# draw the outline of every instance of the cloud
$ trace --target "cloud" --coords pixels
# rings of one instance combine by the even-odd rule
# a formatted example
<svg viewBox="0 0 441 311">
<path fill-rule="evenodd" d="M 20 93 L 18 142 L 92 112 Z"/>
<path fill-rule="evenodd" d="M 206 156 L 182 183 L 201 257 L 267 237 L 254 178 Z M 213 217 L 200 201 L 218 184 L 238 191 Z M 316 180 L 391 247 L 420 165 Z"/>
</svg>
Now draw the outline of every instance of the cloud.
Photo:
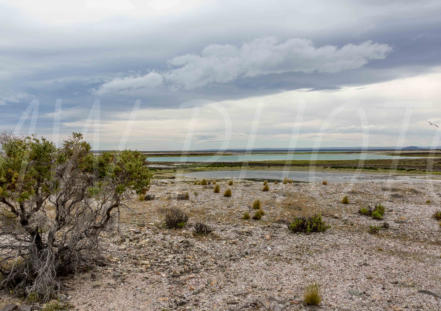
<svg viewBox="0 0 441 311">
<path fill-rule="evenodd" d="M 216 83 L 226 83 L 243 78 L 250 78 L 272 74 L 293 73 L 335 73 L 365 66 L 370 60 L 383 59 L 393 50 L 389 45 L 367 41 L 360 44 L 347 44 L 341 47 L 330 45 L 315 47 L 311 40 L 293 38 L 280 43 L 275 37 L 266 37 L 247 42 L 238 47 L 233 45 L 223 45 L 215 44 L 205 47 L 200 54 L 188 54 L 172 58 L 168 63 L 173 68 L 162 73 L 152 72 L 142 76 L 118 78 L 104 84 L 98 89 L 97 94 L 102 95 L 108 93 L 126 93 L 143 89 L 151 89 L 159 86 L 165 81 L 174 88 L 190 90 Z"/>
<path fill-rule="evenodd" d="M 99 95 L 102 95 L 108 93 L 118 93 L 122 94 L 127 93 L 140 89 L 149 88 L 147 89 L 154 88 L 160 86 L 163 82 L 163 78 L 161 74 L 155 72 L 151 72 L 147 74 L 142 76 L 118 78 L 105 83 L 95 92 Z"/>
</svg>

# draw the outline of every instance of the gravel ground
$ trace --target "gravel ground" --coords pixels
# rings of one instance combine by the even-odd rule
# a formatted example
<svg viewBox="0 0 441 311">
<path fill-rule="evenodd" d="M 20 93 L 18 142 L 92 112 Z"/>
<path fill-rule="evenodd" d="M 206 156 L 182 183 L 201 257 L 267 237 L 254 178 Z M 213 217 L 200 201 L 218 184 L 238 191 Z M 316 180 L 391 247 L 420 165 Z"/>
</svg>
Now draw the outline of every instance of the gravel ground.
<svg viewBox="0 0 441 311">
<path fill-rule="evenodd" d="M 314 283 L 319 284 L 322 297 L 321 310 L 441 310 L 441 226 L 430 216 L 439 209 L 441 198 L 441 184 L 409 181 L 369 182 L 353 184 L 280 184 L 269 183 L 270 191 L 262 192 L 262 182 L 241 181 L 229 186 L 226 181 L 217 182 L 221 188 L 220 194 L 213 193 L 213 185 L 203 186 L 186 181 L 156 181 L 149 192 L 155 196 L 154 200 L 140 202 L 134 199 L 122 213 L 118 232 L 106 232 L 101 246 L 108 264 L 64 281 L 66 287 L 63 296 L 78 310 L 307 310 L 312 308 L 303 305 L 303 294 L 306 287 Z M 306 235 L 290 233 L 285 223 L 297 215 L 310 215 L 319 212 L 331 228 L 324 233 Z M 166 230 L 163 225 L 163 208 L 180 206 L 190 217 L 188 225 L 182 230 Z M 357 214 L 360 207 L 373 206 L 380 202 L 386 207 L 385 220 L 379 221 Z M 254 213 L 250 206 L 255 199 L 261 200 L 265 215 L 260 221 L 240 219 L 244 212 Z M 197 222 L 204 222 L 214 230 L 207 236 L 198 236 L 193 233 L 193 225 Z M 370 225 L 382 225 L 385 221 L 390 226 L 375 235 L 367 233 Z M 190 200 L 177 200 L 177 194 L 189 192 Z M 222 195 L 226 188 L 231 188 L 233 197 L 227 198 Z M 349 205 L 341 204 L 344 195 L 349 197 Z"/>
</svg>

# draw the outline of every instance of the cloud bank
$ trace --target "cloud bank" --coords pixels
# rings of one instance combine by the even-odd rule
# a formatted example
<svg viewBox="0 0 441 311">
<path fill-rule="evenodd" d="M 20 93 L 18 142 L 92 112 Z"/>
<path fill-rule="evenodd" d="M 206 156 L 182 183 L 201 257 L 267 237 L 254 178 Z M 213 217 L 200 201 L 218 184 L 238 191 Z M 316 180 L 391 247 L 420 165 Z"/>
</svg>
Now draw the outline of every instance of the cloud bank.
<svg viewBox="0 0 441 311">
<path fill-rule="evenodd" d="M 233 45 L 221 45 L 215 44 L 205 47 L 200 54 L 188 54 L 175 57 L 168 62 L 171 69 L 160 73 L 154 71 L 142 76 L 130 76 L 123 78 L 117 78 L 103 84 L 96 93 L 100 95 L 111 93 L 128 93 L 141 90 L 155 88 L 164 84 L 174 89 L 179 88 L 190 90 L 203 87 L 210 84 L 219 83 L 228 83 L 243 78 L 255 77 L 273 74 L 294 73 L 335 73 L 362 67 L 372 60 L 384 59 L 393 50 L 389 45 L 366 41 L 360 44 L 347 44 L 341 47 L 330 45 L 315 47 L 311 40 L 295 38 L 280 42 L 275 37 L 267 37 L 253 40 L 245 43 L 238 47 Z"/>
</svg>

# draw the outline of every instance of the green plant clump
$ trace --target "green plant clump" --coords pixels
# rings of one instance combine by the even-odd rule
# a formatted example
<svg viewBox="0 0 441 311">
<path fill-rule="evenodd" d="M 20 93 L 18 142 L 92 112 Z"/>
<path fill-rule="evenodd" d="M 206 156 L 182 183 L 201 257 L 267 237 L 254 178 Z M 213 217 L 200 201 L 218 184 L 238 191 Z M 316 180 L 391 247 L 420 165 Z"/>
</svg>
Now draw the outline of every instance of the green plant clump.
<svg viewBox="0 0 441 311">
<path fill-rule="evenodd" d="M 369 228 L 368 232 L 371 234 L 378 234 L 381 228 L 379 226 L 371 225 Z"/>
<path fill-rule="evenodd" d="M 253 203 L 252 208 L 256 210 L 261 209 L 261 204 L 260 200 L 255 200 Z"/>
<path fill-rule="evenodd" d="M 329 227 L 329 226 L 324 223 L 320 214 L 319 214 L 309 217 L 298 217 L 293 220 L 288 226 L 289 230 L 293 232 L 294 233 L 307 233 L 307 234 L 315 232 L 323 232 L 330 228 Z"/>
<path fill-rule="evenodd" d="M 438 211 L 433 214 L 433 218 L 439 221 L 441 221 L 441 210 L 439 211 Z"/>
<path fill-rule="evenodd" d="M 220 191 L 220 186 L 218 185 L 217 184 L 214 188 L 214 193 L 219 193 Z"/>
<path fill-rule="evenodd" d="M 250 218 L 250 216 L 249 212 L 245 212 L 242 217 L 242 219 L 247 220 L 251 219 Z"/>
<path fill-rule="evenodd" d="M 269 191 L 269 187 L 268 184 L 265 184 L 262 189 L 263 192 L 268 192 Z"/>
<path fill-rule="evenodd" d="M 233 184 L 233 180 L 230 180 L 228 183 L 229 186 L 232 186 Z"/>
<path fill-rule="evenodd" d="M 229 189 L 226 189 L 224 193 L 224 197 L 231 197 L 232 196 L 232 192 L 231 189 L 227 188 Z"/>
<path fill-rule="evenodd" d="M 341 202 L 344 204 L 349 204 L 349 200 L 348 196 L 344 196 Z"/>
<path fill-rule="evenodd" d="M 265 214 L 263 210 L 262 209 L 258 209 L 260 210 L 257 210 L 253 216 L 253 219 L 256 220 L 260 220 Z"/>
<path fill-rule="evenodd" d="M 188 216 L 181 210 L 177 208 L 170 208 L 166 210 L 165 217 L 165 224 L 167 228 L 172 229 L 179 229 L 185 227 L 186 224 L 188 220 Z"/>
<path fill-rule="evenodd" d="M 312 284 L 307 287 L 304 294 L 304 304 L 307 305 L 311 305 L 316 306 L 320 304 L 322 300 L 319 290 L 319 286 L 316 284 Z"/>
</svg>

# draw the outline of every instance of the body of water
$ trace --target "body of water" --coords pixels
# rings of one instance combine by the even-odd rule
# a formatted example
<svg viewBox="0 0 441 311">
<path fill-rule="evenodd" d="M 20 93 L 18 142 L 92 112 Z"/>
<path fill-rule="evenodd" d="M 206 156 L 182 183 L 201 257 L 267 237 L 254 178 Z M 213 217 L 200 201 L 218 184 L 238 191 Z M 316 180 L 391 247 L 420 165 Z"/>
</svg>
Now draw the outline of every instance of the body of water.
<svg viewBox="0 0 441 311">
<path fill-rule="evenodd" d="M 163 156 L 159 157 L 151 156 L 147 157 L 147 160 L 153 162 L 201 162 L 205 163 L 222 162 L 242 162 L 265 161 L 303 160 L 307 161 L 322 160 L 371 160 L 394 159 L 410 158 L 408 157 L 394 156 L 377 153 L 296 153 L 274 154 L 269 153 L 267 154 L 248 154 L 226 155 L 193 156 Z"/>
<path fill-rule="evenodd" d="M 179 176 L 198 179 L 243 179 L 266 180 L 282 180 L 286 177 L 298 182 L 319 182 L 325 180 L 331 182 L 352 182 L 375 181 L 403 181 L 408 180 L 424 182 L 431 181 L 441 182 L 440 180 L 432 177 L 433 176 L 410 176 L 381 174 L 375 174 L 352 172 L 332 172 L 301 170 L 303 171 L 279 170 L 217 170 L 213 171 L 190 172 L 181 174 Z"/>
</svg>

